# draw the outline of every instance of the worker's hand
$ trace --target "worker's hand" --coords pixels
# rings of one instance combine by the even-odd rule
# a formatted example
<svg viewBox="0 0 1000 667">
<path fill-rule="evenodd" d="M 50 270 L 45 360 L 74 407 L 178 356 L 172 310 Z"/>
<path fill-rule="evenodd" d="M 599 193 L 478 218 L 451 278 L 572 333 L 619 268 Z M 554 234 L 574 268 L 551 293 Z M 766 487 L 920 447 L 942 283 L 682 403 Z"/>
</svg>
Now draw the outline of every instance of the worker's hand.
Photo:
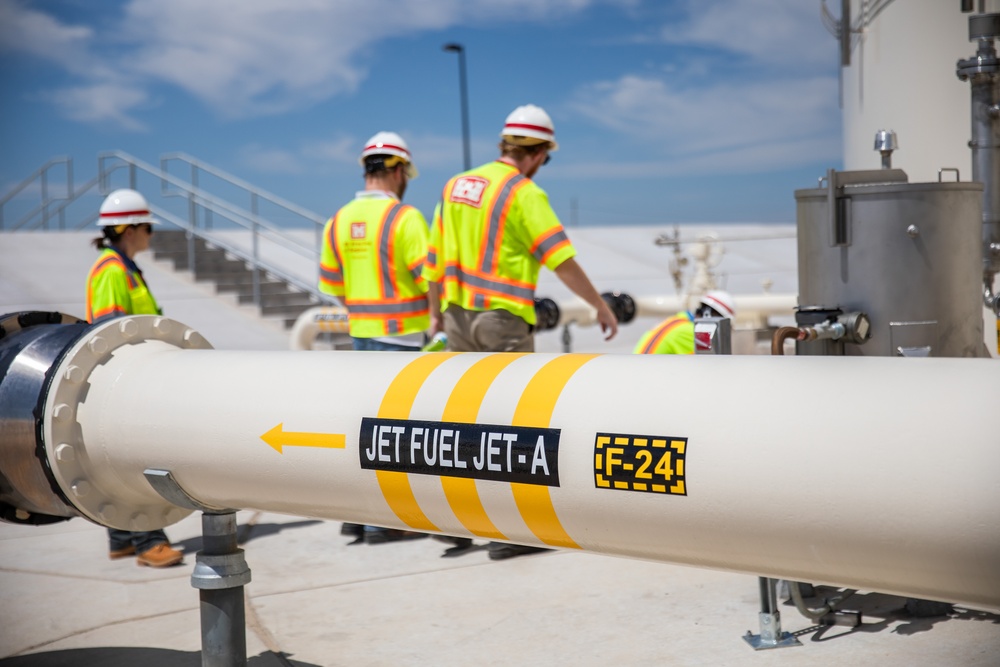
<svg viewBox="0 0 1000 667">
<path fill-rule="evenodd" d="M 600 307 L 597 308 L 597 320 L 601 327 L 602 332 L 605 334 L 605 341 L 609 341 L 616 335 L 618 328 L 618 321 L 615 315 L 603 299 L 599 299 Z"/>
<path fill-rule="evenodd" d="M 438 311 L 430 313 L 430 325 L 427 332 L 428 338 L 433 338 L 436 334 L 444 331 L 442 312 Z"/>
</svg>

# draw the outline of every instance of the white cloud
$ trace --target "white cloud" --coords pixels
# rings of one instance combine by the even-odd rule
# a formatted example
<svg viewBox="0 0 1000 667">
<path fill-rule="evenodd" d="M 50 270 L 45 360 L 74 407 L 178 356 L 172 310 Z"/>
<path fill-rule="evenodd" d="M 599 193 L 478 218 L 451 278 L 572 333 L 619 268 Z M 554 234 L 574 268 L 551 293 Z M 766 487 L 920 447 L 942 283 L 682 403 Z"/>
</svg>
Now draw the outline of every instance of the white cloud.
<svg viewBox="0 0 1000 667">
<path fill-rule="evenodd" d="M 366 137 L 340 134 L 332 137 L 313 141 L 300 145 L 297 149 L 269 148 L 256 143 L 241 148 L 239 155 L 244 164 L 264 172 L 300 173 L 319 169 L 331 164 L 356 168 L 360 175 L 359 155 Z M 404 128 L 397 130 L 407 142 L 418 168 L 460 168 L 462 152 L 461 139 L 457 137 L 445 136 L 414 132 Z M 489 150 L 494 144 L 476 142 L 473 147 L 477 150 Z"/>
<path fill-rule="evenodd" d="M 239 150 L 237 158 L 242 165 L 263 173 L 299 174 L 306 171 L 306 167 L 298 155 L 293 152 L 284 149 L 268 148 L 255 144 L 250 144 Z"/>
<path fill-rule="evenodd" d="M 627 75 L 617 80 L 592 84 L 579 90 L 572 105 L 575 112 L 622 135 L 624 146 L 647 164 L 635 163 L 635 173 L 649 172 L 652 161 L 671 173 L 686 170 L 692 173 L 720 172 L 727 173 L 790 167 L 825 159 L 835 159 L 839 153 L 839 115 L 836 79 L 820 77 L 764 82 L 718 83 L 711 87 L 696 89 L 674 89 L 665 80 Z"/>
<path fill-rule="evenodd" d="M 85 54 L 87 45 L 93 36 L 93 30 L 85 26 L 73 26 L 65 25 L 45 13 L 29 9 L 15 0 L 0 0 L 0 50 L 27 53 L 40 58 L 56 62 L 68 68 L 74 68 L 80 56 Z"/>
<path fill-rule="evenodd" d="M 816 0 L 685 0 L 687 19 L 682 22 L 665 25 L 659 35 L 665 42 L 683 45 L 696 45 L 746 55 L 756 62 L 780 66 L 784 69 L 805 68 L 821 65 L 832 67 L 837 63 L 837 44 L 835 39 L 823 26 L 820 16 L 820 3 Z"/>
<path fill-rule="evenodd" d="M 108 82 L 60 89 L 48 92 L 43 95 L 62 108 L 66 116 L 74 120 L 86 123 L 110 121 L 116 123 L 123 129 L 133 131 L 141 131 L 147 129 L 144 124 L 132 117 L 131 112 L 136 109 L 148 106 L 149 99 L 144 89 Z"/>
<path fill-rule="evenodd" d="M 717 83 L 711 87 L 679 89 L 660 79 L 626 75 L 616 81 L 594 83 L 578 91 L 574 107 L 577 112 L 597 122 L 633 138 L 637 143 L 657 152 L 668 151 L 675 154 L 700 153 L 753 142 L 762 143 L 825 131 L 839 122 L 836 79 L 820 77 L 759 82 Z"/>
<path fill-rule="evenodd" d="M 66 24 L 47 14 L 28 8 L 16 0 L 0 0 L 0 51 L 21 52 L 57 64 L 79 82 L 74 85 L 35 93 L 36 98 L 50 101 L 62 110 L 65 117 L 85 123 L 111 122 L 128 131 L 142 131 L 146 126 L 131 115 L 133 111 L 148 105 L 150 96 L 144 87 L 136 84 L 126 72 L 111 61 L 106 61 L 94 52 L 97 35 L 92 27 Z"/>
<path fill-rule="evenodd" d="M 151 86 L 164 83 L 186 91 L 223 116 L 238 117 L 283 113 L 354 91 L 367 76 L 366 61 L 373 49 L 393 38 L 452 27 L 556 20 L 601 2 L 630 6 L 637 0 L 469 0 L 330 2 L 323 0 L 170 0 L 127 0 L 121 21 L 74 26 L 14 0 L 0 0 L 0 49 L 25 52 L 58 64 L 77 80 L 69 87 L 45 93 L 70 117 L 85 122 L 114 122 L 126 129 L 143 130 L 138 112 L 149 103 Z M 583 87 L 572 101 L 578 112 L 633 138 L 646 137 L 661 154 L 700 154 L 740 151 L 745 130 L 768 141 L 787 141 L 782 130 L 800 131 L 800 118 L 821 114 L 819 103 L 830 103 L 827 80 L 805 77 L 798 82 L 701 86 L 700 81 L 719 81 L 710 72 L 698 78 L 699 85 L 681 89 L 663 79 L 632 75 Z M 775 65 L 825 62 L 827 50 L 835 56 L 835 46 L 820 24 L 817 4 L 791 0 L 686 0 L 683 22 L 662 28 L 660 38 L 668 43 L 711 46 L 744 54 L 752 61 Z M 282 157 L 272 153 L 272 168 L 293 169 L 293 162 L 327 153 L 327 159 L 353 160 L 354 145 L 363 138 L 336 138 L 321 146 L 303 147 Z M 413 141 L 419 164 L 451 164 L 459 150 L 457 137 Z M 247 154 L 261 159 L 267 149 L 258 145 Z"/>
<path fill-rule="evenodd" d="M 791 168 L 818 161 L 838 159 L 841 149 L 835 42 L 822 26 L 818 4 L 792 0 L 686 0 L 682 12 L 686 18 L 660 27 L 660 40 L 672 44 L 714 48 L 725 58 L 692 60 L 689 53 L 679 52 L 673 61 L 649 68 L 646 74 L 624 74 L 618 78 L 580 86 L 569 104 L 574 113 L 620 134 L 623 147 L 635 157 L 616 164 L 568 165 L 561 173 L 572 176 L 630 176 L 752 172 Z"/>
<path fill-rule="evenodd" d="M 49 98 L 63 103 L 82 102 L 85 112 L 63 107 L 68 116 L 79 119 L 123 121 L 132 130 L 142 125 L 128 114 L 153 84 L 166 83 L 186 91 L 225 117 L 254 116 L 280 113 L 353 91 L 366 76 L 365 55 L 385 39 L 458 25 L 547 20 L 581 10 L 597 2 L 631 4 L 636 0 L 443 0 L 412 2 L 369 0 L 362 2 L 311 0 L 169 0 L 127 0 L 121 21 L 95 26 L 70 25 L 49 14 L 30 9 L 17 0 L 0 0 L 0 48 L 27 53 L 59 64 L 80 81 L 69 89 L 51 94 Z M 132 107 L 115 110 L 96 97 L 109 86 L 115 87 L 118 100 L 132 100 Z"/>
<path fill-rule="evenodd" d="M 350 163 L 356 163 L 360 150 L 362 138 L 344 135 L 339 135 L 332 138 L 311 142 L 302 149 L 302 155 L 315 160 L 333 162 L 345 164 Z"/>
<path fill-rule="evenodd" d="M 385 39 L 458 25 L 495 20 L 538 20 L 587 7 L 593 0 L 519 0 L 497 3 L 492 0 L 438 0 L 434 2 L 397 2 L 393 0 L 368 0 L 364 2 L 325 2 L 321 0 L 286 0 L 278 4 L 270 0 L 170 0 L 134 0 L 128 5 L 122 34 L 143 36 L 131 67 L 141 75 L 181 87 L 223 115 L 238 116 L 279 113 L 355 90 L 367 73 L 362 55 Z"/>
<path fill-rule="evenodd" d="M 753 145 L 734 147 L 713 153 L 682 158 L 642 159 L 609 157 L 597 162 L 579 162 L 567 165 L 560 165 L 554 174 L 561 179 L 596 179 L 605 180 L 683 176 L 724 175 L 760 173 L 774 170 L 798 167 L 817 160 L 839 158 L 840 144 L 836 137 L 820 137 L 776 142 L 765 145 Z"/>
</svg>

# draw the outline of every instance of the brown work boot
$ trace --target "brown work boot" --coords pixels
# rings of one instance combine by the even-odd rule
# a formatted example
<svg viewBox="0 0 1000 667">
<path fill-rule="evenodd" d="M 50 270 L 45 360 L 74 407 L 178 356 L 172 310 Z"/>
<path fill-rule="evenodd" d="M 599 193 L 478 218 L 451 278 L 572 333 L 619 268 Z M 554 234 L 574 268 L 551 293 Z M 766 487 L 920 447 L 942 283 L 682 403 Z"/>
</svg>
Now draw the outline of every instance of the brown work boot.
<svg viewBox="0 0 1000 667">
<path fill-rule="evenodd" d="M 138 555 L 137 560 L 137 565 L 160 568 L 172 566 L 181 563 L 183 559 L 183 553 L 172 548 L 167 543 L 161 543 Z"/>
<path fill-rule="evenodd" d="M 135 548 L 132 544 L 120 549 L 112 550 L 109 553 L 109 557 L 111 560 L 115 560 L 135 555 Z"/>
</svg>

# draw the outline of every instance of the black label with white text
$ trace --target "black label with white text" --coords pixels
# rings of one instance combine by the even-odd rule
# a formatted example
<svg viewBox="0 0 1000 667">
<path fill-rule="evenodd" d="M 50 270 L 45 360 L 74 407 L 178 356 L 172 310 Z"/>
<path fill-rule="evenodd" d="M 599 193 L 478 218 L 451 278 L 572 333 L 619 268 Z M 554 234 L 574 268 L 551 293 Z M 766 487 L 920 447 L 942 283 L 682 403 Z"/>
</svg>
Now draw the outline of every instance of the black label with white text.
<svg viewBox="0 0 1000 667">
<path fill-rule="evenodd" d="M 559 486 L 558 463 L 560 429 L 372 418 L 362 418 L 359 452 L 361 467 L 367 469 L 551 486 Z"/>
</svg>

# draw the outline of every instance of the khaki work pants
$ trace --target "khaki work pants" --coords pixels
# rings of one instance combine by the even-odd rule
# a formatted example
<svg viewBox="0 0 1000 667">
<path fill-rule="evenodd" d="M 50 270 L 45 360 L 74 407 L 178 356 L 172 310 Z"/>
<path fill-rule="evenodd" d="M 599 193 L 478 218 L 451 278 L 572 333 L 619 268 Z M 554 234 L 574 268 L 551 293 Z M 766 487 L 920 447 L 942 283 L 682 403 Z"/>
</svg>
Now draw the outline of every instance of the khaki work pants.
<svg viewBox="0 0 1000 667">
<path fill-rule="evenodd" d="M 452 304 L 448 306 L 443 315 L 444 330 L 448 338 L 447 350 L 467 352 L 534 352 L 533 328 L 523 319 L 505 310 L 469 311 Z"/>
</svg>

